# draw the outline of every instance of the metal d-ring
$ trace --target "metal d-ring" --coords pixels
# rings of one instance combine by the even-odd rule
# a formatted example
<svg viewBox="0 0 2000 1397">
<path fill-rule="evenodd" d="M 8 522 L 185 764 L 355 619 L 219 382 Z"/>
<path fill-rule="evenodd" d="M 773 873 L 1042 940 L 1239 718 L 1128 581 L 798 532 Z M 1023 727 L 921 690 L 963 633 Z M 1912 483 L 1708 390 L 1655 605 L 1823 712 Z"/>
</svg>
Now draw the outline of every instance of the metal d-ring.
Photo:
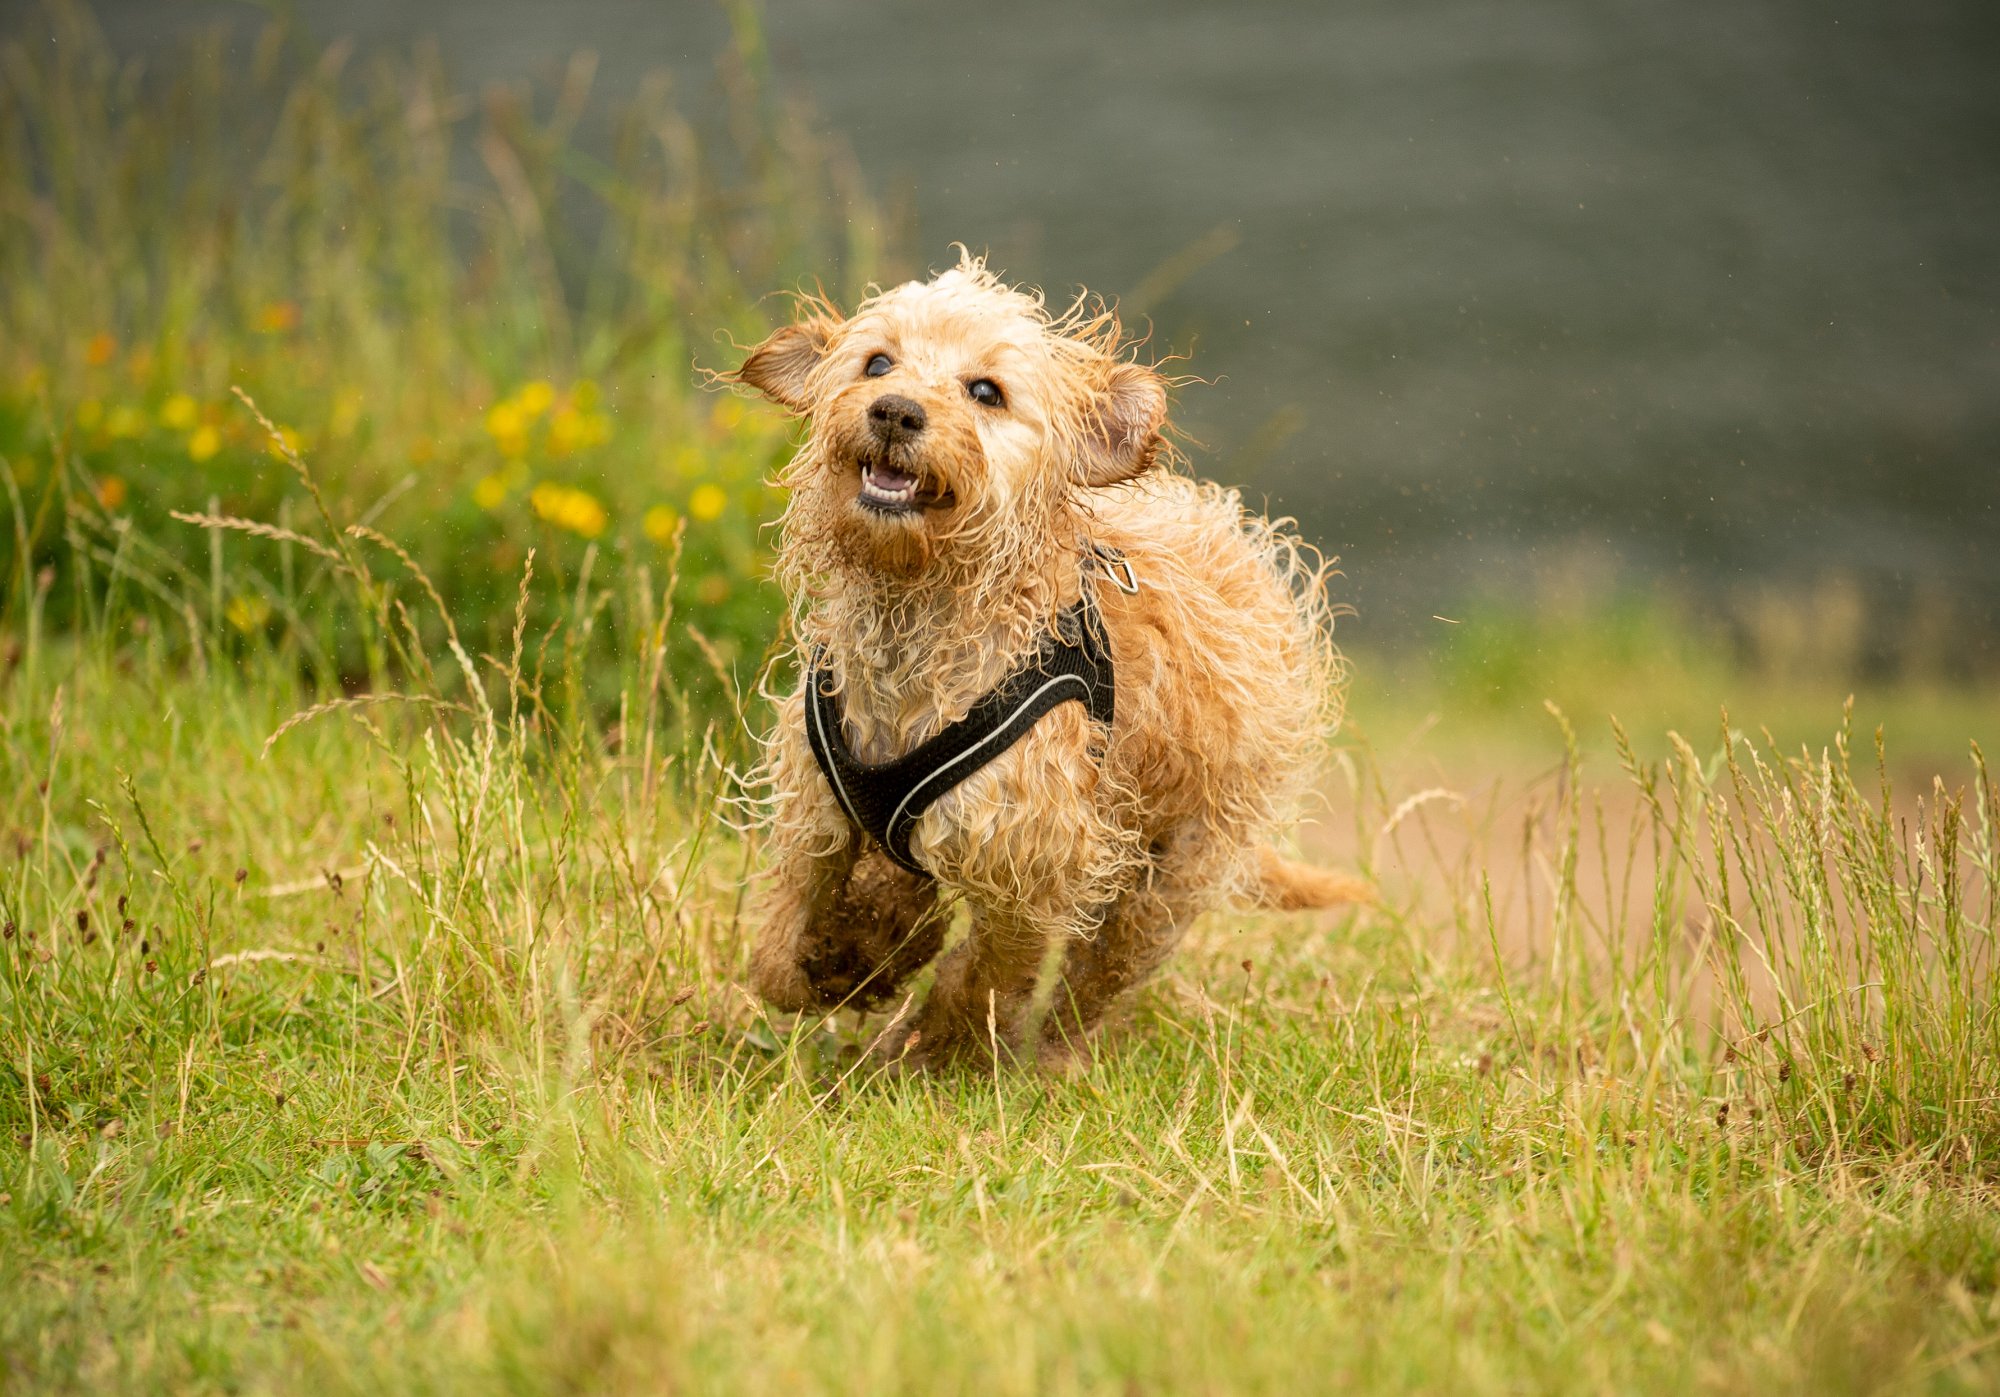
<svg viewBox="0 0 2000 1397">
<path fill-rule="evenodd" d="M 1139 589 L 1138 580 L 1130 562 L 1122 554 L 1112 550 L 1100 549 L 1098 556 L 1108 580 L 1121 591 L 1129 595 L 1136 595 Z"/>
</svg>

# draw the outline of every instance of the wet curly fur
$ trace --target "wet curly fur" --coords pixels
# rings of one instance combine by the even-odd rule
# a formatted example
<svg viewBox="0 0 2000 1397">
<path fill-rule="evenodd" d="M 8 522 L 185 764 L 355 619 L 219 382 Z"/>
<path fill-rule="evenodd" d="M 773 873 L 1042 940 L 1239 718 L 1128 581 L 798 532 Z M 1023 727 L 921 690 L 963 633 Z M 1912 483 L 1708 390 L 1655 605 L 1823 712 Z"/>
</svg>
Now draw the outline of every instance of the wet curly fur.
<svg viewBox="0 0 2000 1397">
<path fill-rule="evenodd" d="M 808 420 L 808 435 L 782 477 L 790 492 L 777 563 L 803 653 L 822 646 L 855 755 L 871 763 L 898 757 L 952 721 L 1029 654 L 1056 614 L 1094 585 L 1117 671 L 1116 718 L 1108 733 L 1076 702 L 1055 708 L 1022 740 L 929 807 L 911 843 L 933 880 L 906 873 L 849 824 L 807 747 L 802 689 L 783 700 L 763 771 L 770 798 L 768 868 L 751 981 L 768 1002 L 786 1011 L 883 1004 L 941 950 L 950 902 L 970 904 L 970 934 L 941 958 L 924 1007 L 883 1036 L 906 1065 L 1032 1052 L 1053 1068 L 1075 1065 L 1109 1008 L 1162 963 L 1198 912 L 1229 900 L 1298 909 L 1366 896 L 1358 880 L 1285 861 L 1266 843 L 1293 819 L 1339 717 L 1341 668 L 1331 643 L 1324 568 L 1284 527 L 1245 511 L 1236 492 L 1167 469 L 1167 382 L 1125 352 L 1115 316 L 1085 300 L 1058 316 L 968 256 L 952 271 L 875 294 L 846 319 L 822 300 L 755 349 L 733 376 Z M 1134 595 L 1085 575 L 1089 541 L 1123 550 L 1141 584 Z M 1050 945 L 1062 946 L 1060 979 L 1038 1027 L 1030 1009 Z M 887 509 L 866 482 L 896 481 L 910 501 Z M 915 431 L 887 427 L 886 401 Z"/>
</svg>

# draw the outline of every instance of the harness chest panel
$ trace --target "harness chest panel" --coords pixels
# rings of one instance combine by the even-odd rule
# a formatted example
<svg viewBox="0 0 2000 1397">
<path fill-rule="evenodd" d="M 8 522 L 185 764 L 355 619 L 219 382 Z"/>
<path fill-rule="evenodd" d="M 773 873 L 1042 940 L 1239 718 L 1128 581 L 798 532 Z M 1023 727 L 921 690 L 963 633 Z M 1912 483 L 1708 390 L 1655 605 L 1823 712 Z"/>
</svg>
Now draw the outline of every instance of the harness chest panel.
<svg viewBox="0 0 2000 1397">
<path fill-rule="evenodd" d="M 888 762 L 870 765 L 856 759 L 844 736 L 840 703 L 822 650 L 815 651 L 808 677 L 806 722 L 808 741 L 816 761 L 851 822 L 874 838 L 894 862 L 915 874 L 930 876 L 911 852 L 910 839 L 918 820 L 936 800 L 1024 737 L 1041 717 L 1065 701 L 1082 701 L 1093 719 L 1109 727 L 1114 715 L 1115 678 L 1103 624 L 1087 578 L 1080 601 L 1061 613 L 1037 652 L 984 695 L 961 717 L 903 756 Z"/>
</svg>

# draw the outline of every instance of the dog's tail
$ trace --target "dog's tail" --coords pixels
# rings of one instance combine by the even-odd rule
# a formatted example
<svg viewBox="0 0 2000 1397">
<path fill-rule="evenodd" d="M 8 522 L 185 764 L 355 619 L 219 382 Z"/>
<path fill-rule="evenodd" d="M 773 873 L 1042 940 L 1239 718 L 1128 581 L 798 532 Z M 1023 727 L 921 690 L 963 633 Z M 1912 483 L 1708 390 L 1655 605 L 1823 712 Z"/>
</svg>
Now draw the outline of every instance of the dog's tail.
<svg viewBox="0 0 2000 1397">
<path fill-rule="evenodd" d="M 1267 845 L 1257 850 L 1257 877 L 1252 889 L 1252 899 L 1257 906 L 1279 910 L 1322 908 L 1351 903 L 1372 903 L 1378 899 L 1373 884 L 1356 875 L 1329 871 L 1286 859 Z"/>
</svg>

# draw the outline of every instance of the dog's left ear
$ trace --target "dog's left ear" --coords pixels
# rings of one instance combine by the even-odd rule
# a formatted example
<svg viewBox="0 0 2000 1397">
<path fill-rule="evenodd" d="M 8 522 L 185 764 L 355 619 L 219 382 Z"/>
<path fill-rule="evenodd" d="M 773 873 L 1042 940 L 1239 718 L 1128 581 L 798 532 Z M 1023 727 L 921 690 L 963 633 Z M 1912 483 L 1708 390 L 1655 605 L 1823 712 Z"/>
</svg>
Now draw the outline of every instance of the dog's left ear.
<svg viewBox="0 0 2000 1397">
<path fill-rule="evenodd" d="M 1114 362 L 1104 384 L 1086 411 L 1078 471 L 1085 486 L 1104 487 L 1135 477 L 1152 466 L 1161 447 L 1161 431 L 1166 419 L 1167 399 L 1165 382 L 1156 371 L 1139 363 Z"/>
<path fill-rule="evenodd" d="M 813 315 L 798 323 L 780 328 L 752 351 L 731 378 L 758 390 L 765 396 L 796 413 L 805 413 L 811 404 L 806 392 L 806 379 L 819 362 L 841 322 L 827 315 Z"/>
</svg>

